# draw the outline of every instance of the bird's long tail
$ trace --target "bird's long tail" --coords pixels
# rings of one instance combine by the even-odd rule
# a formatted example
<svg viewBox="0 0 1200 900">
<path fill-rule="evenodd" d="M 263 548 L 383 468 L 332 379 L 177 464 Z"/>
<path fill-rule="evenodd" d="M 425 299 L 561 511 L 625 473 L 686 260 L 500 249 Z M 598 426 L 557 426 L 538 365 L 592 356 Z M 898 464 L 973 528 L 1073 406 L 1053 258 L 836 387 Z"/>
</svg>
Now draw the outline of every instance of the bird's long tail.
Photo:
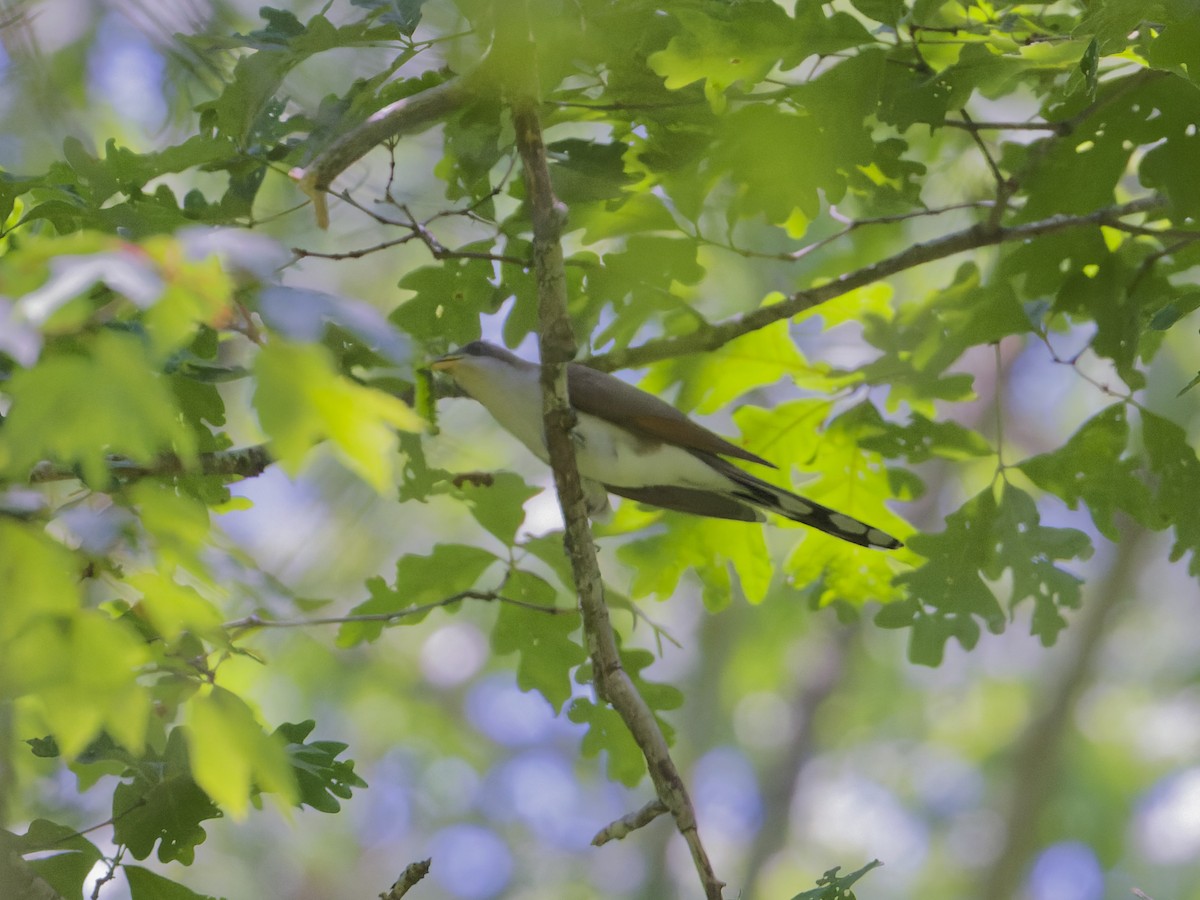
<svg viewBox="0 0 1200 900">
<path fill-rule="evenodd" d="M 901 541 L 881 530 L 861 521 L 761 480 L 722 460 L 723 465 L 718 469 L 735 485 L 731 492 L 732 496 L 767 511 L 773 512 L 851 543 L 866 547 L 885 549 L 896 549 L 903 546 Z"/>
</svg>

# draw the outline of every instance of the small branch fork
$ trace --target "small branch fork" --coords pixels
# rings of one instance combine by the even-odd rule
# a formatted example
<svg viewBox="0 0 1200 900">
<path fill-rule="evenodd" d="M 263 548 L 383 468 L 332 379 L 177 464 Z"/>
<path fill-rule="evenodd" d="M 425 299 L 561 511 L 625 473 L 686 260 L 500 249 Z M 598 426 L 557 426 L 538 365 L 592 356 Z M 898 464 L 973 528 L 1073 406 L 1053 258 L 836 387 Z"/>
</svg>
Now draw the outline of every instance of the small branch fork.
<svg viewBox="0 0 1200 900">
<path fill-rule="evenodd" d="M 538 111 L 538 90 L 533 65 L 526 64 L 506 83 L 519 153 L 522 159 L 533 232 L 533 253 L 538 291 L 545 433 L 556 486 L 565 521 L 565 545 L 572 567 L 597 696 L 611 704 L 629 729 L 644 756 L 659 799 L 671 813 L 688 846 L 708 900 L 722 900 L 724 883 L 716 876 L 700 838 L 691 799 L 654 714 L 621 665 L 616 637 L 609 616 L 571 437 L 574 415 L 567 399 L 565 364 L 574 356 L 575 342 L 568 313 L 561 235 L 567 211 L 553 192 Z M 496 36 L 502 58 L 530 60 L 536 48 L 530 36 L 528 10 L 522 1 L 517 9 L 505 8 L 506 29 Z"/>
</svg>

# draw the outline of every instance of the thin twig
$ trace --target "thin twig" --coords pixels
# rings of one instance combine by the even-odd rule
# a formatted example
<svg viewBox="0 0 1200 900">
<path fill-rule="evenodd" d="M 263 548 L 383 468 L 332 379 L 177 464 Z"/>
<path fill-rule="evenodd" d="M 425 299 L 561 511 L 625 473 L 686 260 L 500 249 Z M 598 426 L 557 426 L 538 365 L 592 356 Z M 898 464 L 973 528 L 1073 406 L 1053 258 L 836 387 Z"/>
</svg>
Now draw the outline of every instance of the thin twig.
<svg viewBox="0 0 1200 900">
<path fill-rule="evenodd" d="M 222 628 L 228 631 L 246 631 L 264 628 L 301 628 L 319 626 L 374 622 L 389 623 L 404 618 L 420 615 L 470 599 L 506 604 L 551 615 L 575 614 L 576 610 L 559 607 L 551 607 L 505 596 L 495 591 L 466 590 L 436 601 L 392 612 L 284 620 L 265 619 L 255 614 L 225 623 Z"/>
<path fill-rule="evenodd" d="M 1050 131 L 1060 135 L 1068 134 L 1071 128 L 1063 122 L 980 122 L 966 119 L 962 120 L 947 119 L 942 122 L 943 125 L 970 131 L 997 130 L 1027 130 Z"/>
<path fill-rule="evenodd" d="M 940 207 L 923 209 L 883 216 L 854 219 L 842 215 L 835 206 L 831 206 L 829 212 L 831 218 L 846 225 L 841 230 L 795 251 L 785 252 L 768 252 L 739 247 L 731 243 L 719 241 L 698 234 L 693 237 L 700 242 L 727 250 L 745 258 L 777 260 L 787 262 L 798 261 L 864 227 L 899 223 L 918 218 L 937 216 L 966 209 L 989 209 L 994 205 L 992 200 L 975 200 Z M 698 317 L 700 313 L 693 312 Z"/>
<path fill-rule="evenodd" d="M 990 150 L 983 141 L 977 128 L 969 128 L 968 132 L 982 154 L 997 185 L 998 192 L 1005 192 L 1007 180 L 1000 170 Z M 974 124 L 968 112 L 964 109 L 960 111 L 963 122 L 969 125 Z"/>
</svg>

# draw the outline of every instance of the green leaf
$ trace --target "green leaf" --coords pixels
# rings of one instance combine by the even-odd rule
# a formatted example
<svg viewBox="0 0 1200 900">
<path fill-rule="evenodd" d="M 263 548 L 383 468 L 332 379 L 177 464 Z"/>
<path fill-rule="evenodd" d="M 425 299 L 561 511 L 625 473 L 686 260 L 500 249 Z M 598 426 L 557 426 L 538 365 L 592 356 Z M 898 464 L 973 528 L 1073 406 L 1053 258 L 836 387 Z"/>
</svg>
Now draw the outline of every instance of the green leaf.
<svg viewBox="0 0 1200 900">
<path fill-rule="evenodd" d="M 422 7 L 426 0 L 350 0 L 353 6 L 365 8 L 377 16 L 379 21 L 394 24 L 403 35 L 411 36 L 421 19 Z"/>
<path fill-rule="evenodd" d="M 704 81 L 705 95 L 715 112 L 725 109 L 725 93 L 733 84 L 749 90 L 769 74 L 782 58 L 794 52 L 792 22 L 779 6 L 769 3 L 753 3 L 726 8 L 723 15 L 714 8 L 692 10 L 685 7 L 672 8 L 671 13 L 679 22 L 681 29 L 664 50 L 649 55 L 647 62 L 669 90 L 678 90 L 698 81 Z"/>
<path fill-rule="evenodd" d="M 980 271 L 973 262 L 959 267 L 950 285 L 929 295 L 924 301 L 903 304 L 891 322 L 869 317 L 864 324 L 867 341 L 884 351 L 884 355 L 861 369 L 867 384 L 889 385 L 888 407 L 895 408 L 906 399 L 921 414 L 931 418 L 936 411 L 933 399 L 961 400 L 970 396 L 971 377 L 957 374 L 944 374 L 970 347 L 996 342 L 1009 335 L 1026 333 L 1030 327 L 1030 322 L 1010 285 L 1002 281 L 984 285 Z"/>
<path fill-rule="evenodd" d="M 315 726 L 313 719 L 300 723 L 284 723 L 276 729 L 275 736 L 285 741 L 299 791 L 299 804 L 306 805 L 325 813 L 337 813 L 341 807 L 339 800 L 350 799 L 353 788 L 366 788 L 366 782 L 354 772 L 354 761 L 336 759 L 348 748 L 348 744 L 332 741 L 304 742 Z"/>
<path fill-rule="evenodd" d="M 1098 79 L 1099 46 L 1094 37 L 1089 43 L 1079 63 L 1079 67 L 1084 79 L 1086 93 L 1090 98 L 1094 98 L 1097 89 Z"/>
<path fill-rule="evenodd" d="M 45 819 L 35 819 L 29 825 L 26 833 L 7 841 L 8 834 L 0 832 L 0 846 L 5 853 L 14 852 L 20 855 L 39 853 L 53 854 L 27 861 L 29 866 L 63 897 L 78 897 L 84 894 L 84 884 L 90 872 L 102 858 L 101 852 L 77 830 Z"/>
<path fill-rule="evenodd" d="M 150 571 L 130 575 L 125 582 L 142 594 L 137 608 L 153 625 L 156 633 L 170 643 L 186 631 L 202 636 L 216 636 L 220 631 L 224 618 L 220 609 L 194 587 L 180 583 L 162 572 Z"/>
<path fill-rule="evenodd" d="M 518 653 L 517 684 L 522 691 L 536 690 L 544 696 L 557 713 L 572 694 L 570 672 L 586 659 L 587 653 L 579 642 L 570 638 L 580 630 L 580 617 L 574 610 L 558 610 L 554 613 L 540 612 L 510 603 L 501 603 L 491 638 L 493 651 L 498 655 Z M 533 574 L 517 570 L 511 574 L 505 585 L 504 595 L 553 609 L 557 593 L 549 584 Z"/>
<path fill-rule="evenodd" d="M 14 671 L 6 671 L 5 660 L 11 652 L 9 646 L 33 620 L 44 617 L 66 616 L 78 609 L 82 601 L 79 574 L 83 563 L 62 545 L 46 536 L 40 527 L 22 524 L 0 516 L 0 582 L 5 585 L 6 601 L 0 623 L 0 691 L 11 700 L 8 686 L 14 683 Z"/>
<path fill-rule="evenodd" d="M 853 6 L 866 17 L 883 24 L 895 27 L 906 12 L 906 4 L 901 0 L 853 0 Z"/>
<path fill-rule="evenodd" d="M 1138 29 L 1139 36 L 1147 43 L 1145 56 L 1153 67 L 1172 70 L 1178 75 L 1189 78 L 1192 82 L 1200 84 L 1200 54 L 1196 51 L 1200 44 L 1200 25 L 1191 14 L 1185 3 L 1171 19 L 1168 27 L 1161 29 Z"/>
<path fill-rule="evenodd" d="M 888 458 L 902 458 L 911 464 L 925 462 L 933 458 L 939 458 L 959 461 L 991 455 L 995 452 L 988 440 L 980 433 L 951 420 L 938 421 L 930 419 L 915 411 L 911 414 L 907 423 L 902 425 L 886 420 L 869 404 L 863 404 L 865 417 L 875 419 L 878 435 L 860 437 L 859 447 L 876 452 Z"/>
<path fill-rule="evenodd" d="M 199 694 L 188 703 L 187 736 L 192 773 L 196 783 L 216 803 L 236 818 L 244 817 L 254 792 L 276 793 L 282 803 L 291 804 L 298 800 L 297 785 L 283 742 L 279 737 L 266 734 L 245 702 L 230 691 L 214 686 L 208 694 Z"/>
<path fill-rule="evenodd" d="M 817 880 L 818 887 L 812 890 L 803 892 L 795 896 L 791 900 L 855 900 L 855 894 L 850 888 L 869 871 L 882 865 L 879 860 L 874 860 L 857 870 L 844 876 L 838 876 L 840 865 L 825 872 L 821 878 Z"/>
<path fill-rule="evenodd" d="M 997 523 L 1000 542 L 995 559 L 984 574 L 997 581 L 1006 567 L 1012 574 L 1012 596 L 1010 609 L 1029 597 L 1035 602 L 1032 631 L 1047 646 L 1052 645 L 1066 622 L 1061 613 L 1065 609 L 1077 609 L 1081 602 L 1081 578 L 1055 565 L 1058 560 L 1087 559 L 1092 555 L 1092 545 L 1086 534 L 1074 529 L 1041 526 L 1035 502 L 1031 496 L 1010 486 L 1005 487 Z"/>
<path fill-rule="evenodd" d="M 585 757 L 594 757 L 604 752 L 607 758 L 607 772 L 609 777 L 629 787 L 635 787 L 646 773 L 646 762 L 636 742 L 618 714 L 610 707 L 598 705 L 585 698 L 574 698 L 568 710 L 568 718 L 574 723 L 587 725 L 587 730 L 582 740 L 581 751 Z"/>
<path fill-rule="evenodd" d="M 188 866 L 194 862 L 195 848 L 208 837 L 200 822 L 221 817 L 222 812 L 186 772 L 175 771 L 160 778 L 148 779 L 140 775 L 132 781 L 119 783 L 113 793 L 114 839 L 126 845 L 136 859 L 146 859 L 153 851 L 155 843 L 159 843 L 158 858 L 163 862 L 177 860 Z"/>
<path fill-rule="evenodd" d="M 581 749 L 585 757 L 597 756 L 602 751 L 607 754 L 607 770 L 609 777 L 632 787 L 638 783 L 646 771 L 646 761 L 639 747 L 617 712 L 606 705 L 598 705 L 585 698 L 575 698 L 568 710 L 568 718 L 573 722 L 587 724 L 588 729 L 583 738 Z M 656 660 L 648 650 L 621 648 L 619 650 L 622 667 L 630 678 L 635 688 L 652 710 L 668 744 L 674 741 L 674 730 L 658 715 L 658 711 L 679 708 L 683 702 L 682 692 L 670 685 L 648 682 L 641 675 L 641 671 Z M 594 678 L 590 662 L 577 671 L 576 680 L 583 684 Z"/>
<path fill-rule="evenodd" d="M 654 367 L 641 384 L 642 388 L 657 395 L 665 394 L 677 382 L 681 389 L 675 403 L 682 409 L 710 413 L 725 409 L 733 401 L 753 390 L 812 371 L 811 366 L 796 347 L 790 336 L 787 321 L 754 331 L 713 351 L 674 358 Z"/>
<path fill-rule="evenodd" d="M 564 589 L 569 593 L 574 594 L 575 588 L 571 563 L 565 551 L 562 532 L 553 531 L 539 536 L 527 538 L 520 543 L 520 548 L 544 563 L 555 575 Z"/>
<path fill-rule="evenodd" d="M 546 149 L 552 163 L 551 173 L 556 195 L 573 209 L 582 204 L 600 201 L 625 199 L 625 188 L 636 178 L 625 173 L 623 158 L 629 148 L 623 143 L 602 143 L 574 138 L 549 143 Z"/>
<path fill-rule="evenodd" d="M 481 575 L 498 560 L 494 554 L 474 546 L 455 544 L 438 544 L 428 556 L 408 555 L 399 558 L 394 586 L 387 586 L 382 579 L 371 579 L 367 584 L 371 597 L 351 609 L 351 615 L 386 615 L 442 601 L 475 587 Z M 340 646 L 347 647 L 363 641 L 375 640 L 381 633 L 384 626 L 383 621 L 346 622 L 339 630 L 337 641 Z M 425 618 L 423 613 L 397 619 L 405 624 L 414 624 Z"/>
<path fill-rule="evenodd" d="M 722 521 L 666 512 L 655 512 L 668 524 L 666 530 L 622 544 L 617 551 L 618 558 L 635 572 L 629 592 L 635 599 L 652 594 L 664 598 L 674 593 L 680 579 L 687 570 L 694 569 L 702 581 L 704 603 L 714 612 L 726 607 L 733 599 L 731 569 L 735 570 L 746 598 L 754 604 L 765 598 L 773 573 L 761 526 L 756 523 Z"/>
<path fill-rule="evenodd" d="M 1200 578 L 1200 503 L 1196 502 L 1200 494 L 1200 462 L 1183 429 L 1171 421 L 1144 410 L 1142 414 L 1144 437 L 1148 453 L 1150 469 L 1158 480 L 1154 501 L 1165 522 L 1173 528 L 1175 538 L 1170 557 L 1172 561 L 1180 559 L 1188 552 L 1192 554 L 1187 571 Z"/>
<path fill-rule="evenodd" d="M 1151 495 L 1138 473 L 1143 461 L 1128 454 L 1129 426 L 1123 404 L 1113 404 L 1087 422 L 1059 449 L 1023 461 L 1018 466 L 1036 485 L 1060 498 L 1073 510 L 1081 501 L 1086 504 L 1098 529 L 1108 540 L 1117 541 L 1120 535 L 1113 518 L 1115 512 L 1123 511 L 1145 525 L 1152 524 Z"/>
<path fill-rule="evenodd" d="M 1061 609 L 1079 607 L 1081 579 L 1056 565 L 1059 560 L 1082 559 L 1091 556 L 1091 541 L 1080 530 L 1043 527 L 1032 497 L 1005 482 L 998 498 L 991 485 L 947 518 L 944 532 L 914 535 L 908 543 L 912 551 L 926 558 L 925 564 L 895 577 L 895 584 L 907 588 L 909 599 L 879 614 L 876 621 L 882 627 L 913 627 L 909 651 L 912 662 L 936 666 L 941 662 L 945 641 L 954 636 L 967 650 L 973 647 L 980 636 L 979 619 L 995 634 L 1004 629 L 1005 614 L 990 584 L 999 580 L 1006 569 L 1011 571 L 1012 586 L 1008 609 L 1031 597 L 1035 602 L 1033 630 L 1048 646 L 1065 624 Z"/>
<path fill-rule="evenodd" d="M 141 526 L 158 555 L 158 561 L 165 570 L 179 564 L 195 576 L 206 573 L 208 568 L 203 558 L 209 547 L 212 533 L 209 508 L 201 501 L 168 484 L 162 484 L 150 479 L 143 479 L 125 489 L 124 496 L 131 507 L 139 516 Z M 195 612 L 202 619 L 202 613 Z"/>
<path fill-rule="evenodd" d="M 112 481 L 105 456 L 116 453 L 148 465 L 164 452 L 175 452 L 187 463 L 194 461 L 197 446 L 193 432 L 182 425 L 174 399 L 149 356 L 144 342 L 135 335 L 104 329 L 82 348 L 48 351 L 34 368 L 16 372 L 5 387 L 13 402 L 0 437 L 0 466 L 13 477 L 26 478 L 31 467 L 42 458 L 80 466 L 84 480 L 94 487 L 107 488 Z M 71 422 L 71 428 L 61 428 L 62 422 Z"/>
<path fill-rule="evenodd" d="M 400 280 L 398 287 L 415 293 L 414 297 L 402 303 L 389 317 L 392 322 L 417 340 L 439 346 L 460 345 L 481 337 L 479 318 L 481 314 L 495 312 L 506 297 L 493 284 L 492 264 L 483 260 L 445 260 L 437 266 L 423 267 L 410 272 Z"/>
<path fill-rule="evenodd" d="M 890 495 L 891 478 L 876 456 L 863 450 L 864 438 L 878 435 L 878 413 L 865 403 L 825 423 L 832 407 L 828 400 L 803 400 L 781 404 L 771 410 L 745 406 L 734 415 L 748 446 L 770 458 L 792 462 L 806 474 L 794 484 L 790 473 L 758 473 L 765 478 L 815 501 L 862 520 L 904 539 L 912 527 L 884 506 L 883 500 Z M 871 600 L 886 602 L 895 598 L 898 592 L 890 586 L 897 556 L 867 551 L 785 519 L 773 519 L 774 527 L 791 529 L 804 539 L 795 546 L 784 566 L 791 582 L 803 586 L 821 583 L 820 605 L 838 599 L 858 604 Z"/>
<path fill-rule="evenodd" d="M 637 690 L 651 710 L 655 712 L 668 743 L 672 743 L 674 739 L 674 731 L 662 718 L 657 716 L 657 712 L 681 708 L 684 703 L 684 695 L 679 689 L 670 684 L 649 681 L 644 678 L 642 672 L 656 661 L 655 655 L 646 649 L 621 646 L 619 650 L 622 665 Z"/>
<path fill-rule="evenodd" d="M 518 474 L 501 472 L 489 477 L 486 483 L 477 483 L 467 480 L 455 491 L 464 501 L 477 521 L 494 536 L 508 546 L 513 546 L 517 531 L 525 517 L 523 505 L 528 499 L 541 493 L 541 489 L 529 486 Z"/>
<path fill-rule="evenodd" d="M 217 900 L 211 896 L 197 893 L 188 888 L 157 873 L 139 866 L 126 865 L 122 868 L 128 883 L 132 900 Z"/>
<path fill-rule="evenodd" d="M 273 340 L 260 351 L 255 367 L 258 379 L 254 400 L 263 429 L 270 436 L 273 455 L 290 475 L 298 474 L 313 444 L 330 438 L 341 461 L 382 494 L 394 488 L 399 463 L 395 430 L 418 431 L 423 425 L 419 418 L 401 399 L 358 385 L 336 372 L 329 354 L 323 347 Z"/>
<path fill-rule="evenodd" d="M 148 691 L 138 683 L 139 671 L 151 660 L 150 650 L 134 630 L 96 610 L 78 610 L 68 615 L 44 616 L 31 619 L 0 655 L 0 684 L 6 697 L 36 696 L 42 719 L 65 757 L 72 758 L 80 754 L 101 731 L 108 731 L 120 744 L 139 750 L 144 743 L 152 711 Z"/>
</svg>

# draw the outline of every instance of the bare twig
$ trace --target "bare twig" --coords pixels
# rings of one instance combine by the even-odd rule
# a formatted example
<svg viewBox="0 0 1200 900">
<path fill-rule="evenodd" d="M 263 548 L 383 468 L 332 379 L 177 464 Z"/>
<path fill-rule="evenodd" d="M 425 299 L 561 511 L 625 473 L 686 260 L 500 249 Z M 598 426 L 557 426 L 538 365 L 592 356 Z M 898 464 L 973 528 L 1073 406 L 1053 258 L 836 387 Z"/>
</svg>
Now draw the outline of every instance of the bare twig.
<svg viewBox="0 0 1200 900">
<path fill-rule="evenodd" d="M 819 286 L 795 292 L 783 300 L 680 336 L 653 339 L 639 346 L 612 351 L 587 360 L 587 364 L 602 371 L 639 367 L 661 360 L 687 354 L 714 350 L 739 337 L 809 310 L 849 292 L 923 264 L 982 247 L 1027 240 L 1076 228 L 1120 225 L 1122 216 L 1156 212 L 1166 208 L 1166 201 L 1160 196 L 1152 195 L 1080 215 L 1055 215 L 1034 222 L 991 228 L 977 225 L 922 243 L 915 244 L 892 256 L 848 273 Z"/>
<path fill-rule="evenodd" d="M 106 871 L 95 882 L 91 895 L 91 900 L 98 900 L 102 889 L 104 885 L 112 881 L 115 877 L 117 868 L 120 866 L 124 851 L 124 846 L 118 846 L 117 852 L 111 859 L 107 860 L 107 864 Z"/>
<path fill-rule="evenodd" d="M 380 894 L 380 900 L 399 900 L 413 887 L 427 875 L 431 867 L 431 858 L 409 864 L 388 891 Z"/>
<path fill-rule="evenodd" d="M 597 695 L 611 704 L 629 729 L 644 756 L 658 796 L 670 810 L 688 846 L 708 900 L 721 900 L 724 883 L 715 875 L 698 833 L 693 805 L 654 714 L 621 665 L 619 651 L 603 593 L 603 585 L 570 434 L 575 418 L 567 399 L 565 363 L 574 355 L 575 343 L 566 305 L 566 283 L 560 238 L 567 211 L 553 192 L 538 112 L 536 66 L 528 64 L 513 72 L 506 86 L 526 182 L 526 190 L 533 229 L 533 252 L 539 300 L 541 376 L 548 453 L 565 522 L 565 547 L 572 566 Z M 515 9 L 505 7 L 507 31 L 498 36 L 514 59 L 530 59 L 536 49 L 529 32 L 528 10 L 523 2 Z"/>
<path fill-rule="evenodd" d="M 665 803 L 660 799 L 656 798 L 648 803 L 638 810 L 612 822 L 595 835 L 591 843 L 595 846 L 601 846 L 613 840 L 621 840 L 634 831 L 643 827 L 669 811 Z"/>
<path fill-rule="evenodd" d="M 858 219 L 852 219 L 840 213 L 835 206 L 830 206 L 829 213 L 831 218 L 844 224 L 845 228 L 791 252 L 767 252 L 737 246 L 729 242 L 718 241 L 699 234 L 695 235 L 696 240 L 732 252 L 749 259 L 766 259 L 787 262 L 798 261 L 864 227 L 899 223 L 919 218 L 939 216 L 950 212 L 968 209 L 990 209 L 994 204 L 990 199 L 963 202 L 935 208 L 926 208 L 896 214 Z"/>
<path fill-rule="evenodd" d="M 257 615 L 251 615 L 222 624 L 223 629 L 230 631 L 245 631 L 269 628 L 300 628 L 317 626 L 375 622 L 387 623 L 422 614 L 470 599 L 506 604 L 551 615 L 576 614 L 574 609 L 546 606 L 505 596 L 496 591 L 466 590 L 436 601 L 391 612 L 285 620 L 265 619 Z"/>
<path fill-rule="evenodd" d="M 972 120 L 960 120 L 946 119 L 941 123 L 944 125 L 974 132 L 988 130 L 1031 130 L 1050 131 L 1063 136 L 1071 131 L 1071 126 L 1061 122 L 979 122 Z"/>
</svg>

